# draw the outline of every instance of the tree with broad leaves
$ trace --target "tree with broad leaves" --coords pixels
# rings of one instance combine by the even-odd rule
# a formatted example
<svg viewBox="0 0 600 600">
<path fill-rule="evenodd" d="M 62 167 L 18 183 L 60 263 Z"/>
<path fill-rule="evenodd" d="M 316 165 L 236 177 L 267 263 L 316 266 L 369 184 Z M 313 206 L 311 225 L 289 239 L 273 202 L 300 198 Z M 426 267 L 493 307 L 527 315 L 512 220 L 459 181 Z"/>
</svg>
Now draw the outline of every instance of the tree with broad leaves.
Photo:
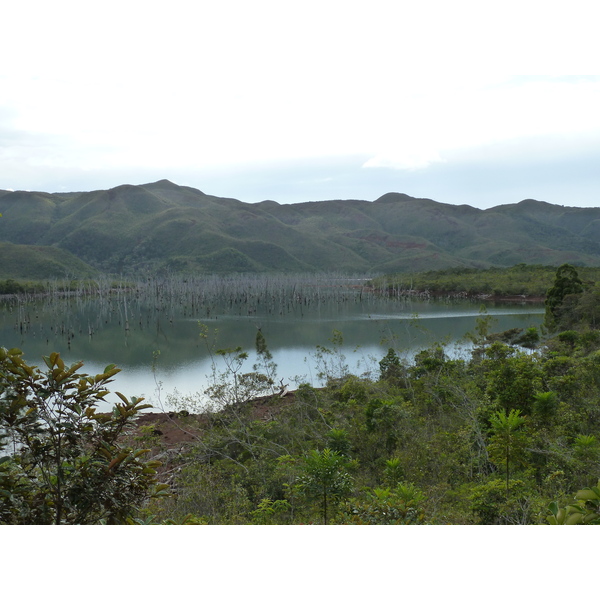
<svg viewBox="0 0 600 600">
<path fill-rule="evenodd" d="M 107 413 L 98 412 L 99 405 L 109 392 L 106 387 L 120 370 L 111 364 L 102 373 L 94 376 L 79 373 L 81 361 L 68 368 L 57 352 L 43 358 L 48 369 L 44 372 L 24 361 L 21 350 L 0 348 L 0 524 L 118 524 L 134 522 L 138 511 L 148 498 L 166 495 L 168 486 L 157 483 L 156 469 L 161 463 L 143 460 L 147 450 L 135 450 L 121 444 L 122 436 L 140 410 L 150 406 L 140 398 L 128 398 L 117 392 L 120 401 Z"/>
</svg>

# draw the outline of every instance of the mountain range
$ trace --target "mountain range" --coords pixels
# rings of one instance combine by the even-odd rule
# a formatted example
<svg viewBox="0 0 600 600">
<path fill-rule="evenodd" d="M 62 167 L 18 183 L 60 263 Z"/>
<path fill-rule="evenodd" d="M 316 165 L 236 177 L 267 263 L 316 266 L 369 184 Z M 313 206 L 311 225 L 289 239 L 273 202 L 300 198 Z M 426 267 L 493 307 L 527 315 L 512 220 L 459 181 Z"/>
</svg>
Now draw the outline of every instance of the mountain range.
<svg viewBox="0 0 600 600">
<path fill-rule="evenodd" d="M 107 190 L 65 193 L 0 191 L 0 264 L 0 277 L 24 279 L 55 277 L 85 278 L 98 272 L 140 274 L 163 271 L 197 273 L 333 271 L 383 273 L 432 270 L 460 267 L 485 268 L 523 263 L 557 265 L 567 262 L 575 265 L 600 266 L 600 208 L 565 207 L 529 199 L 484 210 L 465 205 L 450 205 L 393 192 L 374 200 L 333 200 L 283 205 L 273 201 L 251 203 L 208 195 L 198 190 L 163 180 L 143 185 L 123 185 Z"/>
</svg>

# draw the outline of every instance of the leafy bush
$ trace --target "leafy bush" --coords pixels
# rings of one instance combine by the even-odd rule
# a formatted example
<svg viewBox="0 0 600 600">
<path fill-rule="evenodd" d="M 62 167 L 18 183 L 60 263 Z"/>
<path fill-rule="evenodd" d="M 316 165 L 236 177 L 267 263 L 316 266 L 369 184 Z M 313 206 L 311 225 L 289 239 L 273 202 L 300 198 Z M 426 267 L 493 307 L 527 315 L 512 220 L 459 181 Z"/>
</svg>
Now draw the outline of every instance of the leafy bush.
<svg viewBox="0 0 600 600">
<path fill-rule="evenodd" d="M 384 525 L 421 524 L 425 521 L 424 501 L 426 496 L 413 484 L 400 483 L 394 489 L 386 488 L 377 488 L 368 491 L 364 499 L 351 499 L 345 506 L 337 520 L 338 523 L 347 524 Z"/>
<path fill-rule="evenodd" d="M 100 374 L 93 376 L 78 373 L 82 362 L 66 367 L 58 352 L 44 358 L 47 368 L 46 373 L 25 363 L 20 350 L 0 348 L 0 455 L 4 454 L 0 460 L 0 524 L 114 524 L 132 522 L 138 510 L 149 497 L 165 495 L 167 486 L 157 484 L 156 469 L 160 463 L 142 460 L 147 450 L 136 450 L 121 445 L 120 438 L 138 412 L 147 407 L 142 398 L 129 399 L 118 393 L 120 401 L 109 414 L 97 413 L 98 406 L 109 392 L 105 387 L 120 370 L 111 364 Z"/>
<path fill-rule="evenodd" d="M 529 493 L 523 480 L 510 480 L 508 495 L 505 483 L 499 479 L 494 479 L 474 487 L 471 496 L 471 509 L 477 517 L 479 524 L 488 525 L 504 525 L 508 524 L 519 525 L 536 523 L 536 511 L 537 507 L 530 497 L 534 495 Z"/>
<path fill-rule="evenodd" d="M 549 524 L 555 525 L 594 524 L 600 524 L 600 480 L 596 486 L 582 489 L 577 492 L 575 496 L 575 502 L 564 507 L 559 507 L 557 502 L 552 502 L 549 506 L 547 511 L 551 514 L 546 517 Z"/>
</svg>

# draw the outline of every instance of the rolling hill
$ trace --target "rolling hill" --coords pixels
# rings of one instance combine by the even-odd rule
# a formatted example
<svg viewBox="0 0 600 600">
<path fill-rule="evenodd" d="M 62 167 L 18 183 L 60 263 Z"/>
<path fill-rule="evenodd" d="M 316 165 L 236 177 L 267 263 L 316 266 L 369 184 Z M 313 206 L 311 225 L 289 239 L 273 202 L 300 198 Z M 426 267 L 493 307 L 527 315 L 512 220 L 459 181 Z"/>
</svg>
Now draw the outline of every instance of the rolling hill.
<svg viewBox="0 0 600 600">
<path fill-rule="evenodd" d="M 567 262 L 577 265 L 600 266 L 600 208 L 575 208 L 558 206 L 532 200 L 483 210 L 464 205 L 451 205 L 391 192 L 372 202 L 360 200 L 335 200 L 284 205 L 269 200 L 255 204 L 207 195 L 198 190 L 163 180 L 143 185 L 124 185 L 108 190 L 74 193 L 14 192 L 0 191 L 0 249 L 4 259 L 0 267 L 0 277 L 32 277 L 41 272 L 51 276 L 85 277 L 94 272 L 138 274 L 158 271 L 215 273 L 280 271 L 285 272 L 328 270 L 355 272 L 387 272 L 420 271 L 464 266 L 485 268 L 525 263 L 557 265 Z M 42 256 L 49 264 L 39 263 Z"/>
</svg>

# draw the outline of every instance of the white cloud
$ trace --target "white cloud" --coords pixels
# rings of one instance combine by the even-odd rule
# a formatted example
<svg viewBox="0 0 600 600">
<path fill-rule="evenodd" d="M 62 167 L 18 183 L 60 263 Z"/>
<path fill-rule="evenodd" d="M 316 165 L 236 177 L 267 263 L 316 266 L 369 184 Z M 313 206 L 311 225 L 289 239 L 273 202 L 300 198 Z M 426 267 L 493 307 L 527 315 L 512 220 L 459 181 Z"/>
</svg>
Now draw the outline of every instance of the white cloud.
<svg viewBox="0 0 600 600">
<path fill-rule="evenodd" d="M 307 0 L 298 6 L 273 0 L 202 2 L 174 0 L 167 5 L 127 0 L 96 2 L 23 0 L 6 7 L 5 21 L 14 24 L 0 38 L 0 52 L 12 60 L 0 63 L 0 114 L 8 115 L 0 124 L 6 134 L 0 159 L 1 186 L 11 184 L 11 173 L 23 177 L 43 165 L 81 172 L 121 169 L 224 168 L 326 157 L 361 156 L 365 167 L 417 170 L 454 160 L 458 153 L 512 140 L 523 140 L 546 135 L 597 135 L 600 130 L 596 27 L 590 13 L 595 3 L 575 0 L 568 5 L 526 0 L 509 0 L 497 5 L 466 0 L 405 2 L 377 0 L 368 3 L 333 0 Z"/>
<path fill-rule="evenodd" d="M 371 158 L 362 165 L 365 168 L 386 168 L 408 170 L 417 170 L 426 168 L 437 162 L 445 162 L 434 150 L 421 149 L 410 147 L 398 152 L 394 152 L 378 155 Z"/>
<path fill-rule="evenodd" d="M 531 148 L 531 140 L 544 136 L 552 139 L 557 148 L 562 143 L 561 138 L 568 137 L 571 141 L 578 136 L 583 144 L 593 137 L 600 141 L 600 85 L 598 78 L 584 78 L 573 80 L 533 79 L 523 82 L 510 82 L 500 85 L 477 88 L 448 90 L 443 98 L 426 108 L 426 100 L 408 128 L 399 126 L 394 133 L 395 143 L 366 162 L 365 167 L 386 167 L 402 169 L 424 168 L 436 162 L 448 161 L 456 151 L 478 148 L 509 141 Z M 396 123 L 402 123 L 401 115 Z"/>
</svg>

